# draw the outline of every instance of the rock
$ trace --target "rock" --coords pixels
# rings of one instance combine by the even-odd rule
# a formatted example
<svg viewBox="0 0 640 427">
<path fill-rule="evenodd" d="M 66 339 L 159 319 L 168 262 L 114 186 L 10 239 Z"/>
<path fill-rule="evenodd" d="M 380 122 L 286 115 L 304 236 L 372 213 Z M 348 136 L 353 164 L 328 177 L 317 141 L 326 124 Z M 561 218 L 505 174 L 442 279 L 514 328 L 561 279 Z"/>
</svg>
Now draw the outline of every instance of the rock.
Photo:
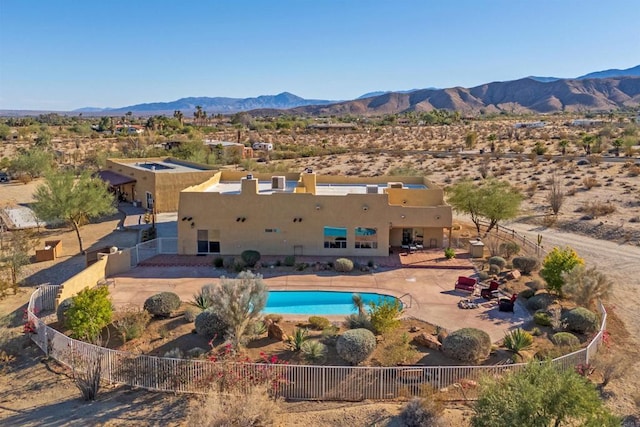
<svg viewBox="0 0 640 427">
<path fill-rule="evenodd" d="M 268 337 L 279 341 L 286 341 L 288 338 L 283 329 L 279 324 L 275 323 L 270 323 L 268 326 Z"/>
<path fill-rule="evenodd" d="M 437 339 L 438 338 L 426 333 L 417 334 L 413 339 L 414 342 L 419 345 L 432 349 L 440 350 L 442 345 Z"/>
<path fill-rule="evenodd" d="M 441 344 L 448 335 L 448 332 L 445 330 L 443 329 L 439 331 L 437 335 L 437 339 Z"/>
<path fill-rule="evenodd" d="M 409 330 L 409 332 L 414 333 L 419 331 L 420 329 L 419 327 L 415 326 L 411 326 Z"/>
<path fill-rule="evenodd" d="M 516 280 L 520 278 L 521 276 L 521 274 L 519 270 L 515 269 L 513 270 L 512 270 L 508 273 L 507 274 L 507 279 L 512 280 Z"/>
</svg>

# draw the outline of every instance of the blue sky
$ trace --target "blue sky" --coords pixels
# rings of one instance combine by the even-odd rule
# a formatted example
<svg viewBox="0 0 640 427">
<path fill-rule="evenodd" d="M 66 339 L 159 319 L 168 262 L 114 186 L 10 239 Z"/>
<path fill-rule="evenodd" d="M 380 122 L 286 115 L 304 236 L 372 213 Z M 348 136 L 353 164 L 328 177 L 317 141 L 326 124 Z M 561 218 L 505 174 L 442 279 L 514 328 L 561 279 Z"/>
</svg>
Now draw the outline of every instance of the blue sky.
<svg viewBox="0 0 640 427">
<path fill-rule="evenodd" d="M 32 109 L 69 110 L 87 106 L 121 107 L 144 102 L 169 101 L 188 96 L 248 97 L 287 91 L 306 98 L 327 99 L 350 99 L 374 90 L 399 90 L 429 87 L 471 86 L 498 80 L 511 80 L 530 75 L 572 77 L 607 68 L 626 68 L 640 64 L 640 0 L 536 0 L 380 1 L 376 0 L 214 1 L 186 2 L 152 0 L 0 0 L 0 109 Z"/>
</svg>

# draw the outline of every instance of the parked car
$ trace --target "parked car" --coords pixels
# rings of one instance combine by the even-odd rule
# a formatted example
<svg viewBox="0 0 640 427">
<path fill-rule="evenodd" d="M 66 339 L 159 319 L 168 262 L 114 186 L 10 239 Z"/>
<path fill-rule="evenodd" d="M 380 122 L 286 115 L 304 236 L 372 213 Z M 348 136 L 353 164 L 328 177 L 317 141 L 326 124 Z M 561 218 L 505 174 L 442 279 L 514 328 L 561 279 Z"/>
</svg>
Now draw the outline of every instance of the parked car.
<svg viewBox="0 0 640 427">
<path fill-rule="evenodd" d="M 0 172 L 0 182 L 9 182 L 10 180 L 10 179 L 7 173 L 3 172 Z"/>
</svg>

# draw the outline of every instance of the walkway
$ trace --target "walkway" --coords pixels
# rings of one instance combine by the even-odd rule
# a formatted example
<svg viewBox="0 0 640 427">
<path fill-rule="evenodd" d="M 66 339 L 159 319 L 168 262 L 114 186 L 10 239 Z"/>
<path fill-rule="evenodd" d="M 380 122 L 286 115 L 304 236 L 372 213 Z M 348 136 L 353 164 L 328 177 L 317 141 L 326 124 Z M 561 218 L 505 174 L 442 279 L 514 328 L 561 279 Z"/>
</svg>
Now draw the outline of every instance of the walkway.
<svg viewBox="0 0 640 427">
<path fill-rule="evenodd" d="M 528 312 L 517 304 L 515 313 L 507 313 L 499 312 L 495 303 L 488 303 L 480 298 L 476 300 L 484 305 L 477 309 L 464 310 L 457 307 L 458 301 L 468 295 L 452 290 L 458 275 L 473 275 L 473 270 L 422 269 L 408 268 L 386 269 L 372 273 L 359 273 L 341 274 L 333 272 L 293 272 L 270 268 L 259 270 L 269 288 L 275 290 L 340 290 L 356 292 L 376 292 L 401 297 L 406 306 L 410 304 L 404 315 L 429 322 L 451 331 L 466 327 L 475 327 L 488 332 L 494 342 L 501 339 L 507 329 L 520 325 L 529 319 Z M 168 291 L 177 293 L 183 301 L 190 301 L 203 285 L 219 283 L 219 276 L 230 276 L 227 271 L 210 267 L 177 266 L 165 267 L 147 267 L 143 266 L 113 277 L 111 292 L 113 302 L 117 307 L 131 304 L 142 306 L 146 298 L 159 292 Z M 341 316 L 331 320 L 341 320 Z"/>
</svg>

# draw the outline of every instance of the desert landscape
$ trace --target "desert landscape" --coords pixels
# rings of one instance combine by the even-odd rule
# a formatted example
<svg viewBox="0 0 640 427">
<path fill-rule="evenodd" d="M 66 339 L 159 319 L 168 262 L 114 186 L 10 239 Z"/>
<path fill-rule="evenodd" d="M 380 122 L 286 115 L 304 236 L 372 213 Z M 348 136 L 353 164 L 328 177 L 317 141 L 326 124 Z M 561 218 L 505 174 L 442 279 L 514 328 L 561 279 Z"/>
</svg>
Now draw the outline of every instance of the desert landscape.
<svg viewBox="0 0 640 427">
<path fill-rule="evenodd" d="M 319 173 L 362 176 L 391 175 L 424 175 L 444 189 L 464 178 L 480 180 L 492 177 L 510 182 L 525 195 L 518 217 L 502 225 L 534 239 L 541 235 L 543 248 L 570 245 L 591 265 L 595 265 L 614 281 L 613 294 L 607 304 L 612 352 L 629 367 L 624 377 L 612 382 L 605 402 L 615 413 L 637 419 L 640 400 L 639 366 L 636 361 L 640 319 L 637 314 L 640 256 L 640 166 L 636 157 L 638 128 L 631 117 L 610 118 L 587 128 L 570 125 L 574 117 L 526 117 L 527 123 L 545 120 L 545 127 L 530 129 L 516 128 L 523 119 L 465 120 L 453 125 L 381 125 L 359 124 L 354 131 L 325 134 L 302 127 L 285 130 L 258 129 L 260 120 L 269 124 L 270 119 L 256 119 L 247 129 L 229 128 L 222 119 L 219 126 L 195 128 L 196 137 L 227 141 L 239 138 L 247 144 L 261 140 L 275 144 L 274 152 L 221 167 L 271 171 L 293 171 L 310 168 Z M 67 370 L 44 358 L 22 333 L 22 310 L 34 286 L 43 283 L 59 284 L 84 267 L 84 259 L 78 255 L 74 233 L 63 228 L 47 231 L 40 239 L 62 239 L 64 251 L 59 260 L 29 265 L 22 271 L 22 284 L 18 292 L 0 301 L 3 318 L 4 380 L 0 388 L 0 417 L 20 425 L 182 425 L 194 398 L 108 386 L 96 402 L 88 404 L 81 402 Z M 398 417 L 404 402 L 321 403 L 291 402 L 280 404 L 279 425 L 334 425 L 348 422 L 353 425 L 402 425 Z M 139 137 L 111 137 L 93 134 L 86 140 L 62 131 L 55 131 L 49 149 L 56 153 L 60 167 L 75 168 L 96 167 L 102 158 L 120 155 L 133 145 L 144 155 L 184 155 L 160 150 L 155 145 L 174 137 L 152 133 Z M 123 219 L 121 214 L 83 227 L 87 247 L 97 244 L 130 247 L 137 242 L 137 233 L 114 232 Z M 41 179 L 1 185 L 0 200 L 2 207 L 32 203 L 32 194 Z M 448 404 L 444 414 L 449 426 L 467 425 L 472 413 L 472 405 Z M 1 144 L 5 164 L 34 143 L 27 137 Z M 548 194 L 555 181 L 565 196 L 557 216 L 552 213 Z M 475 233 L 469 219 L 461 214 L 455 221 L 466 226 L 461 245 Z M 614 140 L 632 141 L 616 156 Z M 586 155 L 586 140 L 592 153 Z"/>
</svg>

